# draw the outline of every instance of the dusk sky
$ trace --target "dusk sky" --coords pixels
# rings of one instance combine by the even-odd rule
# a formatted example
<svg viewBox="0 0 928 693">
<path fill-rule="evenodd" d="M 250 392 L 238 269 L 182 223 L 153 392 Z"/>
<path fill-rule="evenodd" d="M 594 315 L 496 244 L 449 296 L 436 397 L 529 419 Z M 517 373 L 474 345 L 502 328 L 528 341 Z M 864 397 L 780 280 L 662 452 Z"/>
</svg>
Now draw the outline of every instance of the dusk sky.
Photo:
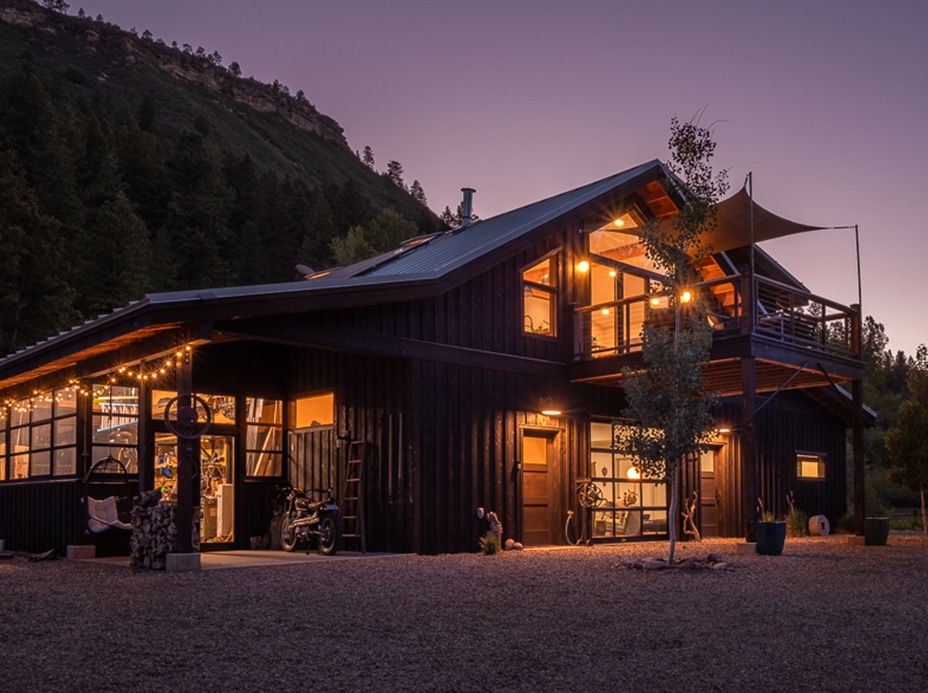
<svg viewBox="0 0 928 693">
<path fill-rule="evenodd" d="M 702 125 L 715 123 L 716 169 L 728 169 L 733 193 L 753 171 L 755 201 L 771 211 L 800 222 L 826 226 L 859 225 L 864 312 L 885 324 L 891 348 L 911 354 L 928 339 L 928 258 L 924 214 L 916 206 L 928 192 L 928 38 L 928 2 L 921 0 L 782 0 L 774 2 L 571 0 L 506 0 L 455 2 L 436 0 L 90 0 L 71 2 L 71 15 L 80 9 L 125 28 L 221 53 L 224 65 L 238 61 L 244 74 L 268 83 L 277 79 L 340 123 L 353 150 L 371 145 L 380 172 L 392 158 L 404 164 L 406 182 L 420 181 L 434 211 L 458 205 L 461 187 L 475 187 L 474 211 L 484 218 L 593 181 L 655 158 L 666 160 L 670 118 L 687 121 L 703 109 Z M 858 301 L 854 230 L 818 231 L 763 245 L 814 293 L 847 305 Z"/>
</svg>

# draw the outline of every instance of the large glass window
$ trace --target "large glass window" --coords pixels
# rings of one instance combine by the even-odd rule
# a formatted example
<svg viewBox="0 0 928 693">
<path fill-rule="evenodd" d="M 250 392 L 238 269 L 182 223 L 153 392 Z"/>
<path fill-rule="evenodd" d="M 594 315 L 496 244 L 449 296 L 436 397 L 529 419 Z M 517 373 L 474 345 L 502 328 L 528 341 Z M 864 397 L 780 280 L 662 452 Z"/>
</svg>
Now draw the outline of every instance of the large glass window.
<svg viewBox="0 0 928 693">
<path fill-rule="evenodd" d="M 246 476 L 270 477 L 281 476 L 283 468 L 283 402 L 279 400 L 256 398 L 246 398 Z"/>
<path fill-rule="evenodd" d="M 557 312 L 557 256 L 550 256 L 526 269 L 522 272 L 523 294 L 523 332 L 529 334 L 551 336 L 556 336 Z"/>
<path fill-rule="evenodd" d="M 92 460 L 96 462 L 111 455 L 123 463 L 129 473 L 137 473 L 139 397 L 139 388 L 111 385 L 96 388 L 93 393 L 92 416 Z"/>
<path fill-rule="evenodd" d="M 25 478 L 41 476 L 66 476 L 76 474 L 76 392 L 69 388 L 37 394 L 30 398 L 12 402 L 0 420 L 0 480 Z"/>
<path fill-rule="evenodd" d="M 594 261 L 591 265 L 591 304 L 593 308 L 590 314 L 591 353 L 594 357 L 614 355 L 640 345 L 642 329 L 645 318 L 649 280 L 645 277 L 625 271 L 615 264 Z"/>
<path fill-rule="evenodd" d="M 642 477 L 633 457 L 618 449 L 616 442 L 616 433 L 622 422 L 591 422 L 591 480 L 603 493 L 604 503 L 592 510 L 592 538 L 627 538 L 667 534 L 667 494 L 666 485 Z"/>
</svg>

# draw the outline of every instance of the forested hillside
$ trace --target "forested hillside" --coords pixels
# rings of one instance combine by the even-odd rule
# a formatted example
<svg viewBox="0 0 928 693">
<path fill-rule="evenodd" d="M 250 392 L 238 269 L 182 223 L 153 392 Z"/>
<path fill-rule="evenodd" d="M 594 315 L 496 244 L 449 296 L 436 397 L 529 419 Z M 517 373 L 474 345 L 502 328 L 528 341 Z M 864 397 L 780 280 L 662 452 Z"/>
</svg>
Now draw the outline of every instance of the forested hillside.
<svg viewBox="0 0 928 693">
<path fill-rule="evenodd" d="M 8 353 L 155 291 L 294 280 L 298 263 L 319 269 L 343 261 L 350 230 L 368 251 L 380 250 L 370 239 L 391 243 L 439 228 L 439 219 L 424 206 L 424 194 L 416 181 L 411 192 L 397 175 L 377 174 L 368 152 L 367 164 L 349 149 L 339 125 L 312 106 L 302 91 L 293 96 L 283 84 L 266 85 L 241 76 L 238 65 L 222 66 L 221 57 L 198 48 L 169 46 L 149 35 L 137 36 L 96 18 L 69 16 L 26 0 L 0 0 L 0 352 Z"/>
</svg>

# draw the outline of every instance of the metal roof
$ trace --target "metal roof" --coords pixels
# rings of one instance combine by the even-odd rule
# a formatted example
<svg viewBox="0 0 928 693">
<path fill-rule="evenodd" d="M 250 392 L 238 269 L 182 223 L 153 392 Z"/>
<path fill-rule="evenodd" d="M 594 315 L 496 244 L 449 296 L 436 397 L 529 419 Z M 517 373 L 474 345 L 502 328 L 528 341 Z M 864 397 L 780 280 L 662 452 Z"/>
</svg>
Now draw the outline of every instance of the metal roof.
<svg viewBox="0 0 928 693">
<path fill-rule="evenodd" d="M 364 262 L 364 267 L 354 266 L 343 268 L 338 274 L 350 274 L 384 278 L 400 275 L 413 275 L 439 277 L 504 246 L 508 243 L 533 230 L 651 171 L 656 171 L 665 176 L 671 176 L 659 161 L 654 160 L 592 183 L 487 219 L 475 221 L 464 227 L 457 228 L 399 252 L 393 251 L 382 256 L 379 263 Z"/>
</svg>

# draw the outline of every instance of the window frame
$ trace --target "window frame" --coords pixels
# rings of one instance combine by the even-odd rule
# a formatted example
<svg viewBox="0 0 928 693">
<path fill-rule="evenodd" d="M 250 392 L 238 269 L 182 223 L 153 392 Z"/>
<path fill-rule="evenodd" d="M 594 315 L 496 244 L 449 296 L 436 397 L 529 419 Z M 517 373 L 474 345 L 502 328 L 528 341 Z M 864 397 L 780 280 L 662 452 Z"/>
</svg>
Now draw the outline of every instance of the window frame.
<svg viewBox="0 0 928 693">
<path fill-rule="evenodd" d="M 796 462 L 796 472 L 797 480 L 821 482 L 825 481 L 827 477 L 827 453 L 821 452 L 814 452 L 797 450 L 795 454 Z M 808 464 L 817 462 L 819 474 L 815 476 L 811 476 L 803 474 L 804 461 Z"/>
<path fill-rule="evenodd" d="M 520 297 L 523 319 L 520 333 L 524 336 L 552 339 L 558 338 L 558 324 L 560 313 L 559 301 L 560 291 L 560 249 L 556 249 L 531 262 L 520 269 Z M 526 296 L 527 292 L 537 292 L 546 295 L 549 307 L 547 320 L 549 327 L 548 332 L 543 332 L 536 328 L 526 305 Z M 546 262 L 550 263 L 548 275 L 549 280 L 547 284 L 526 279 L 526 273 Z M 526 318 L 531 319 L 531 328 L 529 328 Z"/>
</svg>

